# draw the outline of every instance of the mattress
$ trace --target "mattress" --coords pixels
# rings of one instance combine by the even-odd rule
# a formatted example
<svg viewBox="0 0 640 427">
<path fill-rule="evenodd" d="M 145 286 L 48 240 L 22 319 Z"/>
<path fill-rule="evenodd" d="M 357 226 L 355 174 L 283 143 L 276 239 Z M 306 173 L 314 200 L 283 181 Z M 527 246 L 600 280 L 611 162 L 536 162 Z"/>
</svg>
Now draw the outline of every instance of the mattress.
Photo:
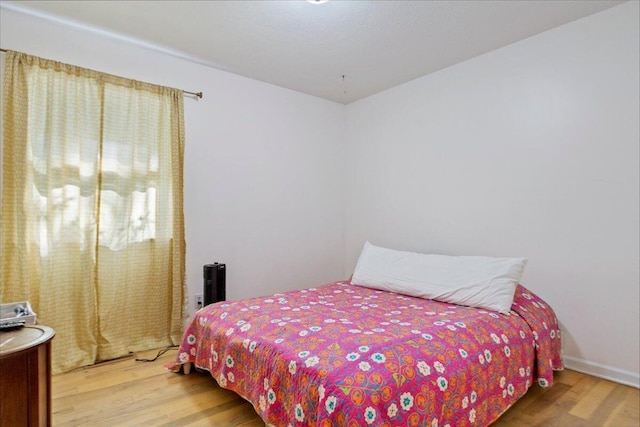
<svg viewBox="0 0 640 427">
<path fill-rule="evenodd" d="M 551 307 L 529 290 L 518 284 L 511 312 L 505 314 L 366 288 L 344 281 L 265 297 L 211 304 L 196 313 L 185 332 L 176 361 L 167 367 L 178 372 L 182 365 L 192 365 L 209 372 L 221 387 L 232 390 L 250 402 L 268 426 L 394 426 L 401 425 L 464 426 L 487 425 L 494 421 L 523 395 L 533 383 L 547 388 L 553 384 L 553 370 L 562 369 L 560 333 L 557 319 Z"/>
</svg>

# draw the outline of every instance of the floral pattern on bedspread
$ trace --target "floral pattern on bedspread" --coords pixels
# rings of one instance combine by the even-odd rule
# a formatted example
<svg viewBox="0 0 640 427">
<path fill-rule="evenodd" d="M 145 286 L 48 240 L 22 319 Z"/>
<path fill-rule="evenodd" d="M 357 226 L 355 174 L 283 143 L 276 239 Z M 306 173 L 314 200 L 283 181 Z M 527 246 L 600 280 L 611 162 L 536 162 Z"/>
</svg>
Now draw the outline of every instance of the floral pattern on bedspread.
<svg viewBox="0 0 640 427">
<path fill-rule="evenodd" d="M 451 426 L 487 425 L 496 419 L 527 391 L 534 379 L 542 386 L 552 385 L 553 370 L 562 368 L 559 327 L 554 313 L 548 305 L 522 286 L 518 286 L 512 311 L 509 315 L 374 290 L 344 282 L 265 297 L 213 304 L 197 312 L 185 333 L 176 362 L 167 367 L 176 371 L 187 361 L 209 371 L 221 387 L 231 389 L 250 401 L 266 423 L 276 426 L 386 426 L 408 425 Z"/>
<path fill-rule="evenodd" d="M 547 387 L 553 385 L 553 370 L 561 370 L 564 368 L 561 354 L 561 345 L 559 323 L 554 312 L 547 303 L 523 286 L 518 284 L 512 306 L 512 312 L 515 312 L 523 318 L 528 324 L 532 331 L 536 353 L 536 367 L 537 381 L 541 387 Z"/>
</svg>

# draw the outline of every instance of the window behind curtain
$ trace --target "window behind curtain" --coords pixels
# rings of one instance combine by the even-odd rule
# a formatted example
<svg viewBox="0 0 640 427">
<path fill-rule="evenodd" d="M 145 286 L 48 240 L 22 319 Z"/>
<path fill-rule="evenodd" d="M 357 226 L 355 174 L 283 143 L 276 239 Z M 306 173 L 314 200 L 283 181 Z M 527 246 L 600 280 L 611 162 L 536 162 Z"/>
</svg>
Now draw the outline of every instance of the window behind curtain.
<svg viewBox="0 0 640 427">
<path fill-rule="evenodd" d="M 184 295 L 184 232 L 182 204 L 182 180 L 184 135 L 182 91 L 117 77 L 11 51 L 6 58 L 4 102 L 3 202 L 2 211 L 1 292 L 4 301 L 30 300 L 37 313 L 39 322 L 53 327 L 57 332 L 53 347 L 53 365 L 56 372 L 124 355 L 130 352 L 177 343 L 180 338 Z"/>
</svg>

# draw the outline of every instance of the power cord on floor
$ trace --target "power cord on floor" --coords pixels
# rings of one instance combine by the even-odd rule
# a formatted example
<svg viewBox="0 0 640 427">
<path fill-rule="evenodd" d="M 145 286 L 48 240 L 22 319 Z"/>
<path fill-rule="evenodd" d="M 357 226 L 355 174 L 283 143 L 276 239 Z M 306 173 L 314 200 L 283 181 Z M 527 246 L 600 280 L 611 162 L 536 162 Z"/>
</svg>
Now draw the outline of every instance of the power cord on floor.
<svg viewBox="0 0 640 427">
<path fill-rule="evenodd" d="M 172 346 L 168 346 L 165 348 L 160 350 L 156 356 L 152 359 L 142 359 L 136 358 L 135 361 L 144 362 L 153 362 L 157 360 L 157 359 L 168 351 L 173 348 L 177 348 L 179 346 L 177 345 L 170 345 Z"/>
</svg>

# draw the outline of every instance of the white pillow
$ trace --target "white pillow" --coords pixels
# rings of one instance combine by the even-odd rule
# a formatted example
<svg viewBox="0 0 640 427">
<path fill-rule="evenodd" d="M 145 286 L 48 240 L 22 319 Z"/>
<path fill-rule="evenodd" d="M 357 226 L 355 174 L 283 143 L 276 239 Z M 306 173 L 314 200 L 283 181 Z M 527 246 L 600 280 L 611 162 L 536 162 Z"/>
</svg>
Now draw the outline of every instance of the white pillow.
<svg viewBox="0 0 640 427">
<path fill-rule="evenodd" d="M 423 254 L 393 250 L 375 246 L 366 241 L 350 283 L 357 285 L 466 306 L 482 308 L 509 314 L 513 300 L 516 287 L 520 279 L 527 261 L 525 258 L 496 258 L 477 256 L 452 256 Z"/>
</svg>

